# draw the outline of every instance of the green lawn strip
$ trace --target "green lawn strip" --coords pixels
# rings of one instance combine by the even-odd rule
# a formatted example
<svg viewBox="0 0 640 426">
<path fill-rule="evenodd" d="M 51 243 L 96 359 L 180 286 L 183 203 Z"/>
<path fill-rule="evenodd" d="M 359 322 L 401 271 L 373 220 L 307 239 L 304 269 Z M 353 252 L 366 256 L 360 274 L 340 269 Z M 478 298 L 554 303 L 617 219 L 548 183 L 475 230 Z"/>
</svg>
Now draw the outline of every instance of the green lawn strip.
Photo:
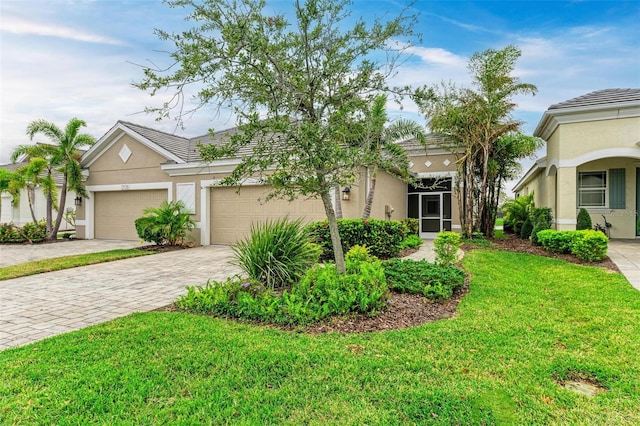
<svg viewBox="0 0 640 426">
<path fill-rule="evenodd" d="M 153 252 L 134 249 L 116 249 L 103 252 L 73 255 L 61 257 L 39 260 L 0 268 L 0 280 L 5 280 L 42 273 L 72 268 L 94 264 L 153 254 Z"/>
<path fill-rule="evenodd" d="M 147 313 L 134 315 L 25 346 L 0 352 L 0 424 L 328 424 L 332 425 L 475 424 L 640 424 L 640 295 L 621 275 L 608 273 L 599 268 L 573 265 L 555 259 L 488 250 L 475 250 L 467 253 L 463 264 L 472 277 L 469 294 L 462 300 L 456 317 L 406 330 L 374 333 L 309 335 L 182 313 Z M 565 389 L 556 382 L 573 374 L 598 379 L 606 391 L 590 398 Z"/>
</svg>

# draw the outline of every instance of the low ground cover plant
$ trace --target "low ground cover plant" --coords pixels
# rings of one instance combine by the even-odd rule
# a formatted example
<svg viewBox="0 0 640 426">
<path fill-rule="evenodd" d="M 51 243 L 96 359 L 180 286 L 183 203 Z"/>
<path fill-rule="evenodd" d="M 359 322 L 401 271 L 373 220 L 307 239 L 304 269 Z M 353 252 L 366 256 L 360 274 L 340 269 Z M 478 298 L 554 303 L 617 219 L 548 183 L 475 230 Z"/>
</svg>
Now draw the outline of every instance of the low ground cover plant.
<svg viewBox="0 0 640 426">
<path fill-rule="evenodd" d="M 608 247 L 608 239 L 603 233 L 593 230 L 559 231 L 549 229 L 538 232 L 537 238 L 544 249 L 551 252 L 562 253 L 570 253 L 574 255 L 579 259 L 586 262 L 594 262 L 606 258 Z"/>
<path fill-rule="evenodd" d="M 413 294 L 420 294 L 434 301 L 441 301 L 451 298 L 455 289 L 464 286 L 465 274 L 461 269 L 451 265 L 441 265 L 430 263 L 425 260 L 416 261 L 409 259 L 395 259 L 385 260 L 383 264 L 385 276 L 390 289 L 394 291 Z"/>
<path fill-rule="evenodd" d="M 368 254 L 367 250 L 358 245 L 345 255 L 347 273 L 339 274 L 334 264 L 317 264 L 308 270 L 300 280 L 281 292 L 276 292 L 259 281 L 236 276 L 224 281 L 209 281 L 205 286 L 187 287 L 187 294 L 178 299 L 175 306 L 190 312 L 212 314 L 217 316 L 291 325 L 303 325 L 318 321 L 332 315 L 359 314 L 373 315 L 385 308 L 388 295 L 388 290 L 383 269 L 380 262 Z"/>
</svg>

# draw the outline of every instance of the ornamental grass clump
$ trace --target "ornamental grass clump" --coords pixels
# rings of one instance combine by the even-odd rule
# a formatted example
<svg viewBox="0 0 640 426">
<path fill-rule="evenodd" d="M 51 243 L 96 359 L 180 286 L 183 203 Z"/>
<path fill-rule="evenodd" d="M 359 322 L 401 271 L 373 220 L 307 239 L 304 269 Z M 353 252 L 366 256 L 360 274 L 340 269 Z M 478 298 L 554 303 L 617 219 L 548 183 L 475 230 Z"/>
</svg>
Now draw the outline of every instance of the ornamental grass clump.
<svg viewBox="0 0 640 426">
<path fill-rule="evenodd" d="M 302 224 L 302 219 L 290 221 L 287 217 L 273 221 L 270 220 L 260 224 L 252 224 L 249 236 L 232 247 L 235 258 L 233 264 L 238 266 L 252 279 L 261 283 L 271 290 L 289 286 L 300 279 L 312 265 L 318 262 L 322 250 L 317 245 L 312 243 L 308 230 Z"/>
</svg>

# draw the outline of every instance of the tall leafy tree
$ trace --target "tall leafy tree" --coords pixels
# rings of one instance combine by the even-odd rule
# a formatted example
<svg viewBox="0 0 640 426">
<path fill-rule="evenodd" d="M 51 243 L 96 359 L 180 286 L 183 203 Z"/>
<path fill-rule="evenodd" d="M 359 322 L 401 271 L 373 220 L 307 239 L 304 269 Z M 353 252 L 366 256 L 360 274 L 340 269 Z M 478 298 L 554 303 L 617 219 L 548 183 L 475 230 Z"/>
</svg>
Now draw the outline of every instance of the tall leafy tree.
<svg viewBox="0 0 640 426">
<path fill-rule="evenodd" d="M 512 97 L 522 94 L 536 94 L 536 86 L 522 82 L 512 74 L 521 52 L 517 47 L 510 45 L 501 50 L 490 49 L 472 56 L 468 65 L 475 90 L 470 88 L 460 88 L 444 83 L 418 90 L 414 98 L 426 117 L 431 131 L 444 137 L 443 145 L 456 155 L 458 168 L 457 190 L 463 233 L 470 236 L 475 230 L 492 237 L 497 205 L 492 200 L 500 191 L 500 187 L 508 176 L 507 172 L 515 160 L 531 155 L 540 144 L 540 140 L 522 135 L 519 130 L 523 122 L 514 119 L 511 115 L 516 106 Z"/>
<path fill-rule="evenodd" d="M 31 122 L 27 128 L 27 134 L 32 141 L 36 134 L 42 134 L 48 137 L 53 144 L 48 146 L 53 147 L 46 157 L 50 165 L 62 174 L 62 182 L 56 219 L 48 235 L 48 239 L 55 239 L 57 235 L 64 213 L 67 190 L 72 190 L 79 196 L 86 197 L 87 193 L 82 180 L 81 167 L 79 161 L 81 157 L 80 148 L 91 146 L 95 143 L 95 138 L 88 134 L 80 133 L 80 129 L 87 126 L 85 121 L 77 118 L 72 118 L 63 130 L 53 123 L 41 119 Z M 18 147 L 14 153 L 14 155 L 24 148 Z"/>
<path fill-rule="evenodd" d="M 409 181 L 411 177 L 410 172 L 410 163 L 409 158 L 405 150 L 395 143 L 412 137 L 422 145 L 426 147 L 427 135 L 424 128 L 414 121 L 403 119 L 398 120 L 388 125 L 388 116 L 386 112 L 387 97 L 383 94 L 375 98 L 365 120 L 363 128 L 358 138 L 364 153 L 363 163 L 367 168 L 369 179 L 369 188 L 362 216 L 365 220 L 370 216 L 375 193 L 378 171 L 383 170 L 393 176 L 404 181 Z"/>
<path fill-rule="evenodd" d="M 369 24 L 360 19 L 351 19 L 348 0 L 298 0 L 293 3 L 293 15 L 275 14 L 265 10 L 265 0 L 174 0 L 168 4 L 190 8 L 189 19 L 197 24 L 192 29 L 177 35 L 158 30 L 160 38 L 173 41 L 175 48 L 171 55 L 177 69 L 166 70 L 145 68 L 145 78 L 135 86 L 154 94 L 167 87 L 175 89 L 175 100 L 180 104 L 186 85 L 196 83 L 198 108 L 207 105 L 233 109 L 238 118 L 238 129 L 223 147 L 211 145 L 201 147 L 201 156 L 207 162 L 227 156 L 241 157 L 239 164 L 223 184 L 237 185 L 250 176 L 260 176 L 272 189 L 268 197 L 293 199 L 299 196 L 316 197 L 322 200 L 329 224 L 337 267 L 341 272 L 346 269 L 330 190 L 354 183 L 363 158 L 361 150 L 350 143 L 352 124 L 361 118 L 375 94 L 390 90 L 387 81 L 394 72 L 400 52 L 395 46 L 406 47 L 407 43 L 391 43 L 392 39 L 406 41 L 411 39 L 415 18 L 402 12 L 396 17 L 385 21 L 375 20 Z M 167 102 L 160 108 L 150 108 L 164 117 L 176 102 Z M 240 156 L 237 151 L 249 146 L 251 154 Z"/>
</svg>

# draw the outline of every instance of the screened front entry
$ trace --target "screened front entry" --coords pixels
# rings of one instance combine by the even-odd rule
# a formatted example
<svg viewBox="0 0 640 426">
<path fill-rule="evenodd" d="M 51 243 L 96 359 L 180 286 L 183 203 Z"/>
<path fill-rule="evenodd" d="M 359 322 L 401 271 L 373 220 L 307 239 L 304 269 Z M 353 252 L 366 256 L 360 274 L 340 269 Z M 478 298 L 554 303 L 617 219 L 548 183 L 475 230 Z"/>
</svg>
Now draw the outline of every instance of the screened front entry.
<svg viewBox="0 0 640 426">
<path fill-rule="evenodd" d="M 419 220 L 419 227 L 420 237 L 425 238 L 433 238 L 438 233 L 445 230 L 450 232 L 452 228 L 452 179 L 449 177 L 445 178 L 431 178 L 421 179 L 417 186 L 411 185 L 408 186 L 408 217 L 415 218 Z"/>
</svg>

